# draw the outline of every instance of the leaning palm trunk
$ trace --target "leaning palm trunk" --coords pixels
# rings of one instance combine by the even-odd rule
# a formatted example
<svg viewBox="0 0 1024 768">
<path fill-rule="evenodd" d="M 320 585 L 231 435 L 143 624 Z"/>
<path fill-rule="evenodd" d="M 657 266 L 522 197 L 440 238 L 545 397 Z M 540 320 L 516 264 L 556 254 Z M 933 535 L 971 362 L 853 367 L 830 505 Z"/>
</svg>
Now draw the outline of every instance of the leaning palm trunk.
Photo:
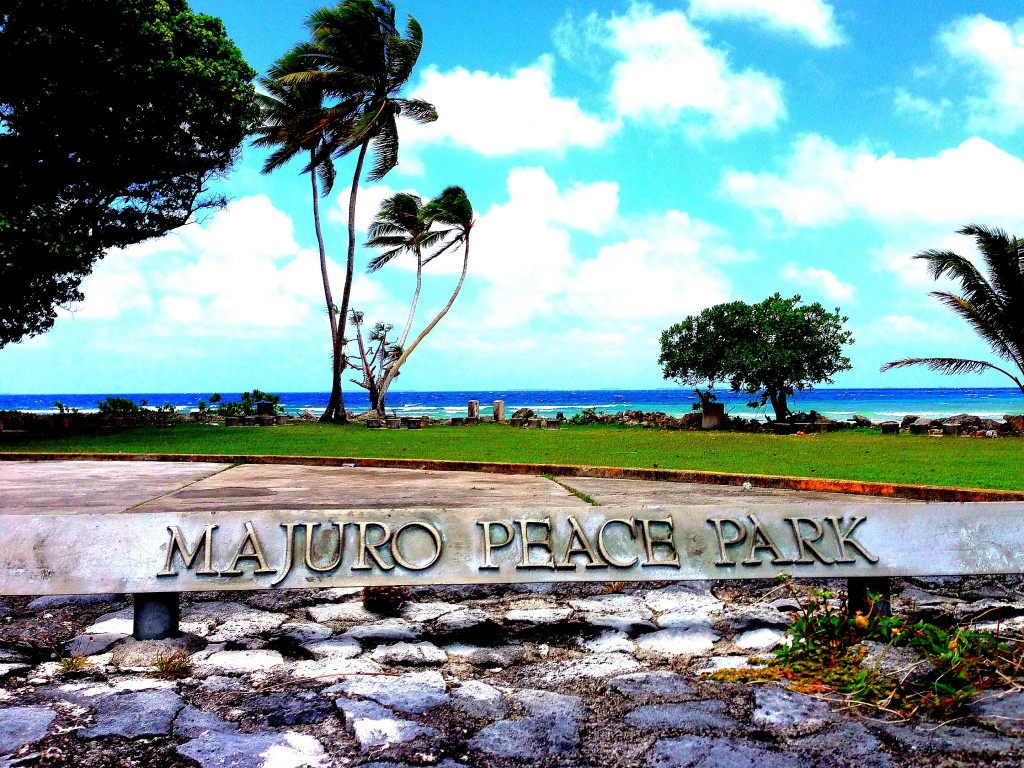
<svg viewBox="0 0 1024 768">
<path fill-rule="evenodd" d="M 417 265 L 416 278 L 416 287 L 414 291 L 406 324 L 397 345 L 403 348 L 410 332 L 422 287 L 422 269 L 423 263 L 421 249 L 417 245 L 416 250 Z"/>
<path fill-rule="evenodd" d="M 448 312 L 456 299 L 464 283 L 467 274 L 469 254 L 469 238 L 467 233 L 464 246 L 464 258 L 462 270 L 459 281 L 446 305 L 431 322 L 422 331 L 408 348 L 403 350 L 401 355 L 392 367 L 380 388 L 381 394 L 381 406 L 391 383 L 398 374 L 401 367 L 416 348 Z"/>
<path fill-rule="evenodd" d="M 396 346 L 404 350 L 405 343 L 411 330 L 417 308 L 422 286 L 422 272 L 423 262 L 421 250 L 417 245 L 416 252 L 417 261 L 416 284 L 406 324 Z M 392 371 L 397 375 L 397 367 L 404 358 L 401 357 L 384 370 L 375 394 L 371 401 L 378 415 L 384 416 L 386 412 L 386 398 L 389 386 L 393 378 Z"/>
</svg>

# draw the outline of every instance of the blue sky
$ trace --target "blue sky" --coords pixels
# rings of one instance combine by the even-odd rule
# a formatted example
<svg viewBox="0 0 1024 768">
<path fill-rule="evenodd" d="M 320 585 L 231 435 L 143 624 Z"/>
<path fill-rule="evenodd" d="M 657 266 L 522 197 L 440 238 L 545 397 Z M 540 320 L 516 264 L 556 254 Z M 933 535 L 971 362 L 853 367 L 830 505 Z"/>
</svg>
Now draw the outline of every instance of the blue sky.
<svg viewBox="0 0 1024 768">
<path fill-rule="evenodd" d="M 973 221 L 1024 234 L 1024 19 L 1018 2 L 884 3 L 848 0 L 684 0 L 680 2 L 473 2 L 413 0 L 396 4 L 424 27 L 425 48 L 407 92 L 436 103 L 441 119 L 431 126 L 402 125 L 401 165 L 380 183 L 360 191 L 359 219 L 365 227 L 383 196 L 404 189 L 429 198 L 451 183 L 465 186 L 478 213 L 467 284 L 453 309 L 404 367 L 399 389 L 636 388 L 667 386 L 657 365 L 659 332 L 674 322 L 724 300 L 758 301 L 776 291 L 841 308 L 857 341 L 849 351 L 854 370 L 836 377 L 836 386 L 1005 386 L 1000 377 L 942 377 L 915 369 L 878 374 L 884 361 L 907 356 L 988 354 L 968 328 L 926 295 L 936 286 L 910 257 L 924 248 L 948 248 L 972 256 L 972 244 L 954 231 Z M 239 164 L 219 187 L 233 200 L 227 209 L 165 237 L 108 254 L 84 284 L 86 300 L 43 336 L 0 350 L 0 392 L 323 390 L 329 387 L 329 341 L 311 223 L 309 183 L 298 164 L 264 177 L 261 152 L 246 146 Z M 302 23 L 313 3 L 192 0 L 194 10 L 220 16 L 252 66 L 261 72 L 304 34 Z M 372 276 L 362 270 L 372 253 L 360 252 L 353 302 L 372 321 L 404 322 L 414 281 L 408 266 L 396 262 Z M 346 239 L 343 205 L 353 167 L 349 159 L 339 162 L 339 183 L 321 206 L 338 294 Z M 452 255 L 430 264 L 415 327 L 422 327 L 443 304 L 457 280 L 460 259 Z"/>
</svg>

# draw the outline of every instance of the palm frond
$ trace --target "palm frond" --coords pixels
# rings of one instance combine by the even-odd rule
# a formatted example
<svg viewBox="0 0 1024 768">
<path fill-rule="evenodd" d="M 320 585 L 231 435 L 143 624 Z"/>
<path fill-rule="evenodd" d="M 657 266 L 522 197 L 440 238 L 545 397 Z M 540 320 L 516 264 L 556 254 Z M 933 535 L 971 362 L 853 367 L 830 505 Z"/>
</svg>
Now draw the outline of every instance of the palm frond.
<svg viewBox="0 0 1024 768">
<path fill-rule="evenodd" d="M 394 99 L 402 116 L 407 117 L 420 124 L 425 124 L 438 120 L 438 115 L 435 105 L 420 99 Z"/>
<path fill-rule="evenodd" d="M 336 178 L 336 171 L 335 166 L 329 155 L 325 159 L 318 163 L 316 167 L 322 190 L 321 194 L 325 197 L 332 191 Z"/>
<path fill-rule="evenodd" d="M 1009 361 L 1021 374 L 1021 378 L 1001 367 L 985 361 L 949 357 L 937 358 L 909 358 L 886 364 L 882 371 L 919 364 L 944 374 L 977 373 L 992 370 L 1008 376 L 1024 392 L 1021 380 L 1024 376 L 1024 242 L 999 228 L 971 224 L 959 229 L 958 234 L 973 237 L 985 263 L 987 275 L 968 259 L 947 250 L 926 250 L 914 257 L 926 261 L 929 273 L 935 279 L 947 277 L 959 283 L 959 291 L 933 291 L 931 295 L 966 321 L 1000 358 Z"/>
<path fill-rule="evenodd" d="M 1009 235 L 1001 229 L 984 227 L 979 225 L 969 225 L 960 230 L 960 234 L 969 235 L 975 238 L 986 264 L 993 293 L 998 297 L 1004 313 L 1011 318 L 1018 318 L 1024 326 L 1024 246 L 1024 240 Z"/>
<path fill-rule="evenodd" d="M 404 245 L 403 246 L 386 251 L 377 256 L 370 261 L 367 266 L 367 272 L 372 273 L 376 272 L 392 260 L 401 254 L 406 249 Z"/>
<path fill-rule="evenodd" d="M 392 236 L 390 237 L 381 237 L 371 238 L 366 241 L 365 246 L 373 248 L 383 248 L 396 249 L 400 251 L 408 250 L 412 245 L 410 238 L 403 236 Z"/>
<path fill-rule="evenodd" d="M 453 226 L 468 230 L 473 225 L 473 210 L 472 205 L 464 189 L 459 186 L 450 186 L 443 190 L 439 196 L 425 205 L 423 215 L 428 222 Z"/>
<path fill-rule="evenodd" d="M 881 368 L 881 372 L 905 367 L 925 365 L 929 370 L 949 375 L 972 373 L 982 373 L 989 370 L 1002 373 L 1010 378 L 1024 391 L 1024 384 L 1016 377 L 1006 370 L 985 361 L 956 358 L 907 358 L 884 364 Z"/>
<path fill-rule="evenodd" d="M 949 308 L 966 321 L 985 342 L 1001 357 L 1005 359 L 1013 359 L 1015 351 L 1011 342 L 1006 336 L 1006 329 L 999 316 L 984 312 L 964 298 L 948 292 L 936 291 L 929 294 Z"/>
<path fill-rule="evenodd" d="M 407 243 L 410 239 L 408 232 L 403 228 L 393 224 L 375 221 L 370 226 L 367 233 L 368 237 L 367 245 L 374 247 L 378 245 L 391 245 L 391 240 Z"/>
<path fill-rule="evenodd" d="M 399 138 L 393 110 L 388 110 L 382 117 L 381 123 L 372 143 L 374 155 L 374 161 L 371 169 L 366 179 L 371 182 L 379 181 L 398 164 Z"/>
</svg>

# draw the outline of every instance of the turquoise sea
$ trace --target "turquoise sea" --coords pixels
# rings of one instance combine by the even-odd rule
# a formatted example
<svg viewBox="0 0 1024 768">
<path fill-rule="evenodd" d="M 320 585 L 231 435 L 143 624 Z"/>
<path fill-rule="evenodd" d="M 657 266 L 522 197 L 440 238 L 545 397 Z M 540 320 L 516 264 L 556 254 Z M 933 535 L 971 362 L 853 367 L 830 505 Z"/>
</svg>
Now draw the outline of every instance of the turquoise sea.
<svg viewBox="0 0 1024 768">
<path fill-rule="evenodd" d="M 489 415 L 494 400 L 505 400 L 507 416 L 519 407 L 530 407 L 540 415 L 553 417 L 560 412 L 569 417 L 587 407 L 610 413 L 628 410 L 658 411 L 677 416 L 689 412 L 695 399 L 691 389 L 667 388 L 648 390 L 516 390 L 492 391 L 394 392 L 389 395 L 388 409 L 399 415 L 426 415 L 440 419 L 466 415 L 468 400 L 479 399 L 482 415 Z M 899 419 L 908 414 L 931 417 L 968 413 L 988 418 L 1001 418 L 1004 414 L 1024 414 L 1024 394 L 1014 388 L 858 388 L 854 389 L 822 388 L 798 394 L 790 403 L 794 411 L 817 411 L 833 419 L 843 421 L 858 413 L 873 420 Z M 0 409 L 36 412 L 54 412 L 55 401 L 85 411 L 95 410 L 98 401 L 111 396 L 127 397 L 138 403 L 145 400 L 151 408 L 169 403 L 184 413 L 196 409 L 200 400 L 210 397 L 208 393 L 128 393 L 0 395 Z M 307 410 L 319 416 L 329 399 L 326 392 L 280 392 L 286 412 L 297 415 Z M 721 392 L 719 398 L 731 415 L 763 419 L 766 408 L 747 408 L 747 395 Z M 346 409 L 359 412 L 369 407 L 362 389 L 345 392 Z M 237 399 L 240 393 L 221 393 L 225 400 Z"/>
</svg>

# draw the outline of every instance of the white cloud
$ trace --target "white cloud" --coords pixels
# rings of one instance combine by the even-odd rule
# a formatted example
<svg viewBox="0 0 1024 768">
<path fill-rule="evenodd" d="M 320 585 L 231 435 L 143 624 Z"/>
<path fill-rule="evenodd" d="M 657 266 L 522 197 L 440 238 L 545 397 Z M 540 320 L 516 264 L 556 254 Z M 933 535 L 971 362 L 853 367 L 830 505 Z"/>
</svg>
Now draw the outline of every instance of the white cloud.
<svg viewBox="0 0 1024 768">
<path fill-rule="evenodd" d="M 796 33 L 815 46 L 822 47 L 834 46 L 843 42 L 843 34 L 835 19 L 834 7 L 819 0 L 691 0 L 689 13 L 692 18 L 712 20 L 733 19 L 747 20 L 763 24 L 771 30 Z"/>
<path fill-rule="evenodd" d="M 897 277 L 899 284 L 916 288 L 930 287 L 933 281 L 928 273 L 926 265 L 921 261 L 913 258 L 918 251 L 915 247 L 908 247 L 890 243 L 886 244 L 872 251 L 874 268 L 890 272 Z M 922 238 L 920 247 L 942 247 L 940 246 L 925 246 Z"/>
<path fill-rule="evenodd" d="M 771 128 L 786 117 L 781 81 L 755 70 L 734 71 L 729 63 L 726 52 L 708 45 L 707 34 L 695 28 L 683 13 L 676 11 L 657 13 L 648 5 L 633 5 L 626 16 L 613 16 L 607 23 L 610 34 L 608 44 L 620 57 L 612 69 L 612 101 L 618 113 L 626 117 L 651 119 L 662 126 L 686 117 L 695 133 L 706 132 L 728 140 L 750 130 Z"/>
<path fill-rule="evenodd" d="M 865 328 L 865 332 L 857 335 L 857 339 L 875 340 L 883 340 L 887 343 L 898 341 L 912 341 L 948 339 L 950 334 L 946 328 L 931 325 L 913 316 L 902 314 L 888 314 L 873 321 Z"/>
<path fill-rule="evenodd" d="M 168 327 L 185 327 L 193 334 L 244 336 L 272 335 L 310 322 L 323 313 L 324 302 L 318 255 L 314 251 L 301 248 L 295 240 L 291 217 L 275 207 L 265 195 L 238 199 L 200 224 L 191 224 L 161 239 L 116 251 L 100 262 L 84 288 L 87 298 L 78 314 L 86 318 L 112 320 L 128 310 L 139 310 L 138 328 L 152 327 L 154 333 L 168 333 Z M 390 301 L 377 282 L 359 275 L 353 286 L 353 301 L 369 303 Z M 343 270 L 330 260 L 329 273 L 339 300 Z"/>
<path fill-rule="evenodd" d="M 938 126 L 943 116 L 952 103 L 949 99 L 944 98 L 939 101 L 932 101 L 923 97 L 915 96 L 900 87 L 895 93 L 893 101 L 894 108 L 897 114 L 918 118 L 931 125 Z"/>
<path fill-rule="evenodd" d="M 616 184 L 578 185 L 563 193 L 542 168 L 518 168 L 510 171 L 508 179 L 509 202 L 494 206 L 479 216 L 474 228 L 470 272 L 472 279 L 484 279 L 489 285 L 480 300 L 488 308 L 480 314 L 474 312 L 475 320 L 494 327 L 511 327 L 551 313 L 553 296 L 564 290 L 574 261 L 569 230 L 600 231 L 613 221 L 617 212 L 618 188 Z M 450 257 L 444 259 L 447 271 L 455 271 L 462 266 Z"/>
<path fill-rule="evenodd" d="M 971 123 L 974 128 L 1006 133 L 1011 133 L 1024 125 L 1024 18 L 1011 25 L 979 15 L 959 19 L 939 35 L 939 40 L 951 57 L 966 67 L 973 81 L 983 80 L 986 89 L 980 96 L 969 98 L 968 103 L 971 112 Z"/>
<path fill-rule="evenodd" d="M 681 317 L 725 300 L 728 296 L 728 282 L 716 269 L 701 258 L 700 243 L 694 239 L 692 249 L 669 249 L 656 235 L 651 238 L 636 238 L 606 246 L 600 249 L 596 257 L 579 263 L 566 298 L 566 307 L 575 314 L 594 319 L 611 319 L 621 321 L 640 319 L 654 319 L 667 320 Z M 687 216 L 673 211 L 669 215 Z"/>
<path fill-rule="evenodd" d="M 75 315 L 84 319 L 111 320 L 127 310 L 145 310 L 153 306 L 153 302 L 147 282 L 137 268 L 140 260 L 127 249 L 111 251 L 83 281 L 81 289 L 86 299 L 74 308 Z"/>
<path fill-rule="evenodd" d="M 161 299 L 160 306 L 161 313 L 170 321 L 185 324 L 195 324 L 201 322 L 203 315 L 202 305 L 194 298 L 178 296 L 166 296 Z"/>
<path fill-rule="evenodd" d="M 355 224 L 357 232 L 365 233 L 379 210 L 382 202 L 393 195 L 398 191 L 384 183 L 358 187 Z M 349 199 L 351 186 L 347 186 L 334 195 L 333 204 L 327 209 L 327 221 L 345 228 L 347 233 Z M 402 191 L 417 194 L 414 190 L 407 189 Z"/>
<path fill-rule="evenodd" d="M 914 255 L 928 249 L 953 252 L 967 258 L 985 271 L 984 260 L 973 237 L 959 234 L 947 227 L 927 226 L 899 228 L 889 233 L 890 241 L 879 248 L 870 250 L 873 257 L 873 268 L 890 272 L 897 276 L 899 285 L 911 287 L 916 291 L 920 289 L 919 296 L 924 296 L 926 290 L 943 289 L 957 285 L 949 277 L 936 281 L 932 278 L 924 261 L 915 259 Z M 1024 221 L 1019 215 L 1010 230 L 1015 231 Z"/>
<path fill-rule="evenodd" d="M 535 64 L 517 70 L 509 77 L 460 67 L 442 73 L 436 66 L 428 66 L 412 96 L 430 101 L 437 107 L 439 119 L 431 124 L 403 126 L 403 141 L 414 146 L 430 143 L 447 143 L 467 148 L 486 156 L 501 156 L 532 150 L 560 153 L 571 147 L 598 147 L 618 130 L 618 123 L 604 121 L 583 111 L 576 99 L 554 96 L 552 78 L 553 60 L 545 54 Z"/>
<path fill-rule="evenodd" d="M 865 147 L 842 147 L 814 133 L 797 141 L 782 174 L 740 172 L 729 168 L 723 175 L 722 188 L 729 197 L 753 209 L 775 211 L 788 225 L 814 227 L 837 223 L 856 217 L 883 223 L 905 225 L 909 222 L 937 224 L 952 229 L 971 221 L 1004 222 L 1020 218 L 1019 192 L 1024 186 L 1024 161 L 975 136 L 932 157 L 902 158 L 892 153 L 877 155 Z"/>
<path fill-rule="evenodd" d="M 786 280 L 798 286 L 818 292 L 829 299 L 840 301 L 849 301 L 854 297 L 855 291 L 854 286 L 843 282 L 833 273 L 826 269 L 811 267 L 800 267 L 794 263 L 787 263 L 781 271 L 781 276 Z"/>
<path fill-rule="evenodd" d="M 608 324 L 636 323 L 674 319 L 726 299 L 730 283 L 716 265 L 744 257 L 726 244 L 721 231 L 678 210 L 638 220 L 623 220 L 618 211 L 618 186 L 607 182 L 573 185 L 561 190 L 542 168 L 522 168 L 511 171 L 508 182 L 509 200 L 483 213 L 474 229 L 470 279 L 486 283 L 473 310 L 466 313 L 475 327 L 516 329 L 534 322 L 557 323 L 559 327 L 586 321 L 598 334 L 611 333 Z M 605 243 L 591 258 L 579 253 L 573 242 L 576 231 L 604 235 Z M 627 238 L 615 237 L 618 232 L 630 232 Z"/>
</svg>

